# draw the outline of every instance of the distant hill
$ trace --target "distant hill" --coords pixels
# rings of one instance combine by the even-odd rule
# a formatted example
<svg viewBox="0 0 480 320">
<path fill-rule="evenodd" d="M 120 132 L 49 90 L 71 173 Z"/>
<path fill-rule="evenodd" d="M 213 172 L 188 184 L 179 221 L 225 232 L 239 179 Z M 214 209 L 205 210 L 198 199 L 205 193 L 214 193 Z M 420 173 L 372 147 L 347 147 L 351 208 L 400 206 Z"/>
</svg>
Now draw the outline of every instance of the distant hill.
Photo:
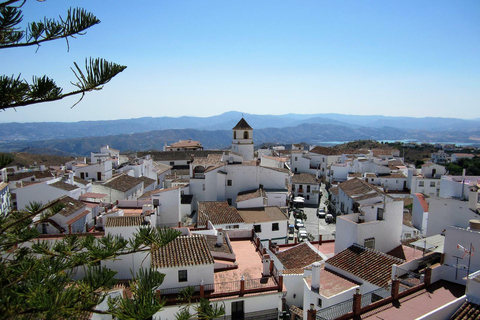
<svg viewBox="0 0 480 320">
<path fill-rule="evenodd" d="M 0 152 L 23 151 L 43 153 L 47 151 L 51 154 L 81 156 L 88 156 L 92 151 L 97 152 L 104 145 L 109 145 L 123 152 L 130 151 L 162 150 L 165 143 L 175 142 L 181 139 L 191 139 L 201 141 L 205 149 L 228 149 L 231 144 L 231 129 L 225 130 L 172 129 L 171 129 L 166 130 L 156 130 L 147 132 L 115 135 L 35 141 L 14 141 L 0 143 Z M 444 132 L 440 131 L 412 130 L 405 130 L 392 127 L 363 127 L 352 125 L 309 123 L 289 127 L 257 129 L 249 122 L 254 129 L 254 141 L 255 145 L 266 143 L 288 144 L 302 142 L 314 145 L 319 145 L 334 141 L 375 140 L 415 140 L 429 142 L 441 141 L 452 142 L 468 141 L 470 136 L 480 136 L 480 130 L 471 132 L 455 131 Z"/>
<path fill-rule="evenodd" d="M 441 133 L 455 131 L 468 133 L 480 131 L 480 120 L 466 120 L 450 118 L 425 118 L 347 115 L 337 114 L 318 114 L 304 115 L 300 114 L 268 115 L 243 114 L 239 112 L 231 111 L 216 116 L 206 117 L 148 117 L 133 119 L 94 121 L 83 121 L 70 123 L 62 122 L 16 123 L 1 123 L 0 128 L 0 143 L 40 141 L 89 137 L 98 137 L 135 134 L 161 130 L 180 129 L 201 130 L 231 130 L 243 115 L 247 121 L 255 130 L 270 128 L 290 128 L 305 124 L 329 125 L 354 129 L 367 128 L 384 131 L 386 127 L 406 132 L 412 130 L 421 130 Z M 182 139 L 195 138 L 187 135 L 181 135 Z M 176 141 L 166 139 L 168 143 Z M 341 138 L 332 138 L 336 141 Z"/>
</svg>

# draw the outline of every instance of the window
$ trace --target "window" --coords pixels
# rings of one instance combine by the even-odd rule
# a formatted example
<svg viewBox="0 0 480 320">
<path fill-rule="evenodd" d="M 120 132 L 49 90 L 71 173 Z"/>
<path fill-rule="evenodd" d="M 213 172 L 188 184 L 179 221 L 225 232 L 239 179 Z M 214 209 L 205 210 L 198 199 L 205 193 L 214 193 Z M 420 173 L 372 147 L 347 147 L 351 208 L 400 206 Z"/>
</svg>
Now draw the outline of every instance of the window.
<svg viewBox="0 0 480 320">
<path fill-rule="evenodd" d="M 170 166 L 174 166 L 174 161 L 171 161 L 170 164 Z"/>
<path fill-rule="evenodd" d="M 382 208 L 377 208 L 377 220 L 384 220 L 384 209 Z"/>
<path fill-rule="evenodd" d="M 320 307 L 321 309 L 322 305 L 322 301 L 319 297 L 318 300 L 317 304 L 319 308 Z"/>
<path fill-rule="evenodd" d="M 254 231 L 257 233 L 261 233 L 261 225 L 254 225 Z"/>
<path fill-rule="evenodd" d="M 230 180 L 227 180 L 227 186 L 232 186 L 232 180 L 228 179 Z"/>
<path fill-rule="evenodd" d="M 86 172 L 85 175 L 87 178 L 89 177 L 88 172 Z"/>
<path fill-rule="evenodd" d="M 306 195 L 306 200 L 310 200 L 310 199 L 309 195 Z"/>
<path fill-rule="evenodd" d="M 297 168 L 295 166 L 294 171 L 296 174 L 297 172 Z"/>
<path fill-rule="evenodd" d="M 248 139 L 249 137 L 248 131 L 244 131 L 244 135 L 243 133 L 244 139 Z"/>
<path fill-rule="evenodd" d="M 298 157 L 296 155 L 295 160 L 296 161 L 298 161 Z"/>
<path fill-rule="evenodd" d="M 232 199 L 231 198 L 227 198 L 227 201 L 228 205 L 232 205 Z"/>
<path fill-rule="evenodd" d="M 418 187 L 419 186 L 420 187 L 424 187 L 424 181 L 419 181 Z"/>
<path fill-rule="evenodd" d="M 232 320 L 243 319 L 244 319 L 244 302 L 243 300 L 241 301 L 236 301 L 231 303 L 231 316 Z"/>
<path fill-rule="evenodd" d="M 310 185 L 307 185 L 307 193 L 310 192 Z"/>
<path fill-rule="evenodd" d="M 181 282 L 186 282 L 188 281 L 187 274 L 187 270 L 179 270 L 178 273 L 178 281 Z"/>
<path fill-rule="evenodd" d="M 433 181 L 434 182 L 430 182 L 430 187 L 435 187 L 435 182 Z"/>
<path fill-rule="evenodd" d="M 279 229 L 279 223 L 272 223 L 272 231 L 278 231 Z"/>
<path fill-rule="evenodd" d="M 233 134 L 233 139 L 236 139 L 236 131 L 234 131 Z"/>
<path fill-rule="evenodd" d="M 205 189 L 205 184 L 203 184 L 203 192 Z"/>
<path fill-rule="evenodd" d="M 373 238 L 368 238 L 364 240 L 364 245 L 366 248 L 375 249 L 375 238 L 371 237 Z"/>
</svg>

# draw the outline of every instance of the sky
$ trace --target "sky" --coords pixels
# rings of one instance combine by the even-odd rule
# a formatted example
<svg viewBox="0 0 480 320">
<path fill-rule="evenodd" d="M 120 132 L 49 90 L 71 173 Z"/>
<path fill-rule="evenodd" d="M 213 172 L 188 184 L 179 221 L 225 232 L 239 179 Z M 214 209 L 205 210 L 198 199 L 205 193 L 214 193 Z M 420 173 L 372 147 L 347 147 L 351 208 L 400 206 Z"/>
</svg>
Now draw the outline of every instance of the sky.
<svg viewBox="0 0 480 320">
<path fill-rule="evenodd" d="M 40 48 L 32 47 L 0 50 L 0 72 L 5 75 L 20 74 L 29 81 L 33 75 L 52 77 L 66 92 L 76 89 L 69 82 L 76 80 L 70 69 L 74 61 L 82 65 L 87 57 L 99 57 L 128 67 L 100 91 L 87 94 L 80 104 L 71 108 L 78 99 L 73 98 L 0 112 L 0 122 L 71 122 L 87 120 L 104 120 L 149 117 L 211 116 L 230 111 L 258 114 L 317 113 L 426 117 L 480 118 L 480 0 L 444 1 L 383 1 L 308 1 L 247 1 L 184 0 L 166 1 L 102 1 L 94 0 L 73 1 L 49 0 L 44 2 L 28 1 L 24 6 L 24 21 L 36 21 L 48 17 L 65 16 L 69 6 L 81 6 L 98 17 L 102 23 L 89 29 L 86 34 L 69 40 L 69 50 L 64 40 L 45 43 Z"/>
</svg>

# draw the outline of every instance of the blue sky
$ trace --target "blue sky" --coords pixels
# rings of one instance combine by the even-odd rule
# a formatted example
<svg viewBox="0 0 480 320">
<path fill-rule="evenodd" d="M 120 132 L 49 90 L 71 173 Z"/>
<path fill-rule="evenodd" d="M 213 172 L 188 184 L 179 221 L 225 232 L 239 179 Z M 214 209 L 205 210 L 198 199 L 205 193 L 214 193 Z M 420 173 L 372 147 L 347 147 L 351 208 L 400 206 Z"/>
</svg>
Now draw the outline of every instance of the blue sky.
<svg viewBox="0 0 480 320">
<path fill-rule="evenodd" d="M 80 104 L 70 109 L 77 99 L 71 98 L 56 102 L 0 112 L 0 122 L 70 121 L 120 119 L 150 116 L 210 116 L 233 110 L 254 114 L 325 113 L 424 117 L 429 116 L 465 118 L 480 118 L 480 1 L 181 1 L 71 1 L 49 0 L 45 2 L 28 1 L 24 7 L 25 21 L 65 15 L 68 5 L 82 6 L 96 15 L 103 22 L 89 29 L 86 35 L 69 40 L 70 52 L 64 40 L 43 44 L 35 54 L 36 47 L 0 50 L 1 72 L 8 75 L 21 73 L 23 77 L 47 74 L 67 91 L 73 89 L 69 82 L 75 80 L 70 68 L 74 61 L 82 63 L 86 57 L 101 57 L 127 66 L 126 70 L 115 78 L 101 91 L 88 94 Z"/>
</svg>

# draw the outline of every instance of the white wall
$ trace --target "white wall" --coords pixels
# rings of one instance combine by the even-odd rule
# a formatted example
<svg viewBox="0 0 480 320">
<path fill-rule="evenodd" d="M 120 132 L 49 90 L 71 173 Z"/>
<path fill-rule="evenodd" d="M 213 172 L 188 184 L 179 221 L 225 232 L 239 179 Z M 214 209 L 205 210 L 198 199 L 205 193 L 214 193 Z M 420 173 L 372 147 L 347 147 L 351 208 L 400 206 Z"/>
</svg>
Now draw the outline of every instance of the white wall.
<svg viewBox="0 0 480 320">
<path fill-rule="evenodd" d="M 44 205 L 51 201 L 59 198 L 65 195 L 71 196 L 73 198 L 78 199 L 79 194 L 78 193 L 79 189 L 72 192 L 65 190 L 49 186 L 47 182 L 41 182 L 36 184 L 12 190 L 11 192 L 16 194 L 17 209 L 21 210 L 25 209 L 27 205 L 31 202 L 40 202 Z M 55 182 L 61 179 L 59 178 L 51 181 Z"/>
<path fill-rule="evenodd" d="M 255 208 L 264 207 L 264 198 L 262 197 L 258 197 L 256 198 L 255 198 L 238 202 L 237 203 L 237 208 Z"/>
<path fill-rule="evenodd" d="M 287 192 L 270 192 L 266 191 L 267 201 L 267 206 L 273 206 L 284 207 L 286 206 L 287 196 Z"/>
<path fill-rule="evenodd" d="M 412 225 L 416 228 L 420 230 L 421 230 L 423 236 L 427 235 L 426 234 L 427 228 L 428 212 L 424 212 L 424 211 L 423 207 L 415 194 L 411 197 L 413 198 L 412 215 Z"/>
<path fill-rule="evenodd" d="M 429 204 L 429 210 L 427 224 L 427 230 L 426 235 L 429 236 L 439 234 L 449 226 L 454 226 L 466 228 L 469 226 L 469 220 L 474 219 L 478 219 L 478 216 L 473 211 L 469 209 L 469 202 L 450 198 L 443 198 L 431 197 Z"/>
<path fill-rule="evenodd" d="M 152 195 L 152 200 L 158 200 L 160 204 L 156 209 L 157 219 L 157 225 L 170 225 L 168 226 L 177 225 L 181 220 L 181 188 L 177 188 L 169 190 L 163 192 Z"/>
<path fill-rule="evenodd" d="M 161 289 L 172 288 L 184 287 L 191 286 L 196 286 L 200 285 L 201 281 L 203 280 L 205 284 L 214 284 L 214 264 L 209 264 L 207 265 L 202 265 L 186 266 L 166 268 L 156 268 L 156 270 L 166 275 L 164 281 L 160 287 Z M 187 270 L 187 282 L 179 282 L 178 275 L 178 270 Z"/>
</svg>

